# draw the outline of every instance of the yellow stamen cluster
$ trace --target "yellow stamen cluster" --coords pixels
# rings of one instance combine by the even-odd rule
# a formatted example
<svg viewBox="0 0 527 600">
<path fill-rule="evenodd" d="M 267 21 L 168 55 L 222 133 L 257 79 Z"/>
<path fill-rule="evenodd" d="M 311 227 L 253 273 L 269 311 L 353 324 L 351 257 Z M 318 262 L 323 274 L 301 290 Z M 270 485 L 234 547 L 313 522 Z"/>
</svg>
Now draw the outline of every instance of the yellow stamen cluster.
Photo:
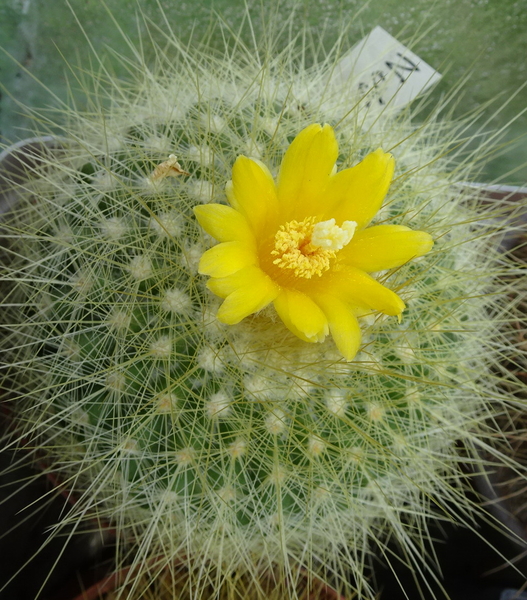
<svg viewBox="0 0 527 600">
<path fill-rule="evenodd" d="M 281 226 L 275 236 L 275 248 L 270 254 L 280 257 L 272 263 L 284 269 L 292 269 L 296 277 L 310 278 L 314 275 L 320 275 L 330 267 L 330 260 L 335 257 L 335 251 L 327 250 L 312 244 L 311 239 L 314 227 L 314 217 L 309 217 L 300 222 L 293 220 Z"/>
<path fill-rule="evenodd" d="M 352 221 L 344 222 L 342 228 L 335 224 L 335 219 L 316 223 L 314 217 L 308 217 L 300 222 L 293 220 L 281 226 L 275 236 L 275 249 L 270 252 L 274 256 L 279 256 L 272 262 L 281 268 L 293 270 L 295 276 L 309 279 L 315 275 L 321 276 L 330 267 L 331 259 L 335 258 L 337 252 L 350 242 L 355 231 L 356 223 Z"/>
</svg>

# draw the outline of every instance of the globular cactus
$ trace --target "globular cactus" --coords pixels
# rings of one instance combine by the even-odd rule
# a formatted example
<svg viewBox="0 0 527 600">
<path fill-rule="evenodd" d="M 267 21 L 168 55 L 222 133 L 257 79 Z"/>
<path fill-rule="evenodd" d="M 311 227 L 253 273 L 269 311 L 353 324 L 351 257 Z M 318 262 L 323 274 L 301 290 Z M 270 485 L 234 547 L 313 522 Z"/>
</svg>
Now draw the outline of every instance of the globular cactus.
<svg viewBox="0 0 527 600">
<path fill-rule="evenodd" d="M 256 578 L 271 571 L 286 596 L 295 597 L 295 583 L 302 573 L 320 577 L 345 594 L 372 595 L 367 566 L 370 552 L 383 552 L 386 539 L 396 539 L 411 563 L 426 571 L 427 522 L 431 517 L 469 522 L 473 508 L 464 495 L 460 463 L 480 460 L 476 450 L 491 447 L 494 417 L 505 409 L 507 397 L 497 365 L 515 352 L 507 326 L 515 310 L 494 210 L 458 182 L 470 179 L 476 158 L 462 138 L 465 124 L 444 124 L 434 112 L 423 124 L 386 112 L 368 120 L 367 98 L 351 97 L 352 82 L 343 82 L 338 94 L 327 85 L 328 62 L 307 69 L 308 49 L 291 44 L 278 56 L 227 52 L 220 58 L 185 49 L 175 39 L 155 74 L 139 63 L 132 85 L 109 80 L 91 96 L 91 110 L 83 114 L 72 109 L 54 150 L 18 191 L 20 198 L 2 223 L 6 262 L 2 345 L 9 364 L 4 384 L 12 390 L 15 423 L 27 444 L 40 447 L 52 467 L 80 499 L 66 518 L 74 521 L 95 515 L 116 527 L 121 541 L 118 558 L 147 568 L 183 561 L 197 573 L 190 585 L 192 597 L 199 598 L 211 583 L 219 591 L 235 571 Z M 333 321 L 315 327 L 310 340 L 297 304 L 287 328 L 271 298 L 253 306 L 238 300 L 236 317 L 216 317 L 221 301 L 206 284 L 221 296 L 229 296 L 218 281 L 245 266 L 247 247 L 227 263 L 204 252 L 216 244 L 197 220 L 222 243 L 236 242 L 239 231 L 229 233 L 235 208 L 211 226 L 211 204 L 227 205 L 226 185 L 232 206 L 240 187 L 230 183 L 236 158 L 260 172 L 271 188 L 286 153 L 305 132 L 331 132 L 338 173 L 373 155 L 383 157 L 384 203 L 372 223 L 415 233 L 415 250 L 402 252 L 409 239 L 381 245 L 388 262 L 370 283 L 390 306 L 371 298 L 344 304 L 363 334 L 352 343 Z M 293 164 L 308 167 L 301 178 L 308 197 L 320 163 L 331 162 L 315 143 L 312 157 Z M 258 186 L 248 214 L 238 211 L 246 224 L 262 206 Z M 301 285 L 313 285 L 325 275 L 314 271 Z M 335 246 L 327 264 L 337 265 Z M 266 260 L 259 254 L 252 264 L 260 267 Z"/>
</svg>

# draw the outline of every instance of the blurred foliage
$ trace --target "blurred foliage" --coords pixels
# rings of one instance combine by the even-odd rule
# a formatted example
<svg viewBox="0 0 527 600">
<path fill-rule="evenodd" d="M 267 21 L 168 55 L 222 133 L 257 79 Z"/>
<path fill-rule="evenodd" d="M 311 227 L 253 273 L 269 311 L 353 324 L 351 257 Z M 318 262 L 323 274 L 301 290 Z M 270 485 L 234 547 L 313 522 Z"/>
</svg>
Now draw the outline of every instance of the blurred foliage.
<svg viewBox="0 0 527 600">
<path fill-rule="evenodd" d="M 164 34 L 169 28 L 179 37 L 198 41 L 206 38 L 211 46 L 221 47 L 223 42 L 214 24 L 219 15 L 236 30 L 243 24 L 245 3 L 240 0 L 140 0 L 73 0 L 0 0 L 0 44 L 6 52 L 0 55 L 0 81 L 3 87 L 0 102 L 0 135 L 4 144 L 25 137 L 32 128 L 31 120 L 23 116 L 17 102 L 39 107 L 57 103 L 46 89 L 64 100 L 70 92 L 66 79 L 67 63 L 95 71 L 100 68 L 91 49 L 105 57 L 105 64 L 115 69 L 116 76 L 126 76 L 125 69 L 117 64 L 113 53 L 131 56 L 132 50 L 119 31 L 119 27 L 133 43 L 148 47 L 150 34 L 164 46 Z M 356 41 L 379 24 L 403 42 L 411 41 L 414 52 L 445 75 L 433 94 L 438 98 L 449 91 L 461 80 L 468 77 L 454 114 L 460 116 L 494 100 L 485 110 L 483 122 L 490 118 L 487 128 L 502 129 L 527 106 L 527 88 L 519 90 L 527 80 L 527 0 L 375 0 L 365 3 L 361 0 L 286 0 L 277 3 L 274 12 L 278 20 L 295 8 L 298 12 L 297 27 L 299 32 L 306 22 L 308 34 L 322 37 L 323 45 L 330 48 L 343 24 L 349 24 L 349 38 Z M 512 143 L 489 163 L 483 177 L 488 180 L 500 179 L 503 183 L 524 184 L 527 179 L 527 113 L 515 120 L 505 134 L 505 141 Z M 257 34 L 267 25 L 260 14 L 273 12 L 262 8 L 264 1 L 247 0 Z M 148 29 L 137 16 L 140 12 L 155 26 Z M 247 39 L 252 33 L 245 27 L 242 34 Z"/>
</svg>

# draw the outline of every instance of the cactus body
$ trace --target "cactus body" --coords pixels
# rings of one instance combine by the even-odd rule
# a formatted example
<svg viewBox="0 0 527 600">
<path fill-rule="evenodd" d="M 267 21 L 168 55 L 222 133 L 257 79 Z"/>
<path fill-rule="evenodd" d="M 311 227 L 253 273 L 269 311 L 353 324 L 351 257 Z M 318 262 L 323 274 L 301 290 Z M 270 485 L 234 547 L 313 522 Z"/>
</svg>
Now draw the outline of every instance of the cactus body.
<svg viewBox="0 0 527 600">
<path fill-rule="evenodd" d="M 277 57 L 226 56 L 218 60 L 180 48 L 156 77 L 142 67 L 130 92 L 115 81 L 109 109 L 95 96 L 92 114 L 71 113 L 60 147 L 20 192 L 20 200 L 5 220 L 7 268 L 4 348 L 11 368 L 6 380 L 15 393 L 17 420 L 26 439 L 45 450 L 49 461 L 81 498 L 68 519 L 94 514 L 117 526 L 124 543 L 135 548 L 136 562 L 186 560 L 203 575 L 192 587 L 194 598 L 208 585 L 206 570 L 216 573 L 217 587 L 233 571 L 256 574 L 278 568 L 292 598 L 299 568 L 324 577 L 346 594 L 355 589 L 371 593 L 363 570 L 369 552 L 391 535 L 418 564 L 427 545 L 426 520 L 431 516 L 464 521 L 471 507 L 463 495 L 459 464 L 493 433 L 490 418 L 504 410 L 506 397 L 493 370 L 499 357 L 514 352 L 506 328 L 514 307 L 505 282 L 496 276 L 507 269 L 488 208 L 456 182 L 468 178 L 473 160 L 462 145 L 443 158 L 462 133 L 462 126 L 443 124 L 433 116 L 421 127 L 405 116 L 381 114 L 372 122 L 364 121 L 366 100 L 332 96 L 324 86 L 328 65 L 306 69 L 290 49 Z M 362 350 L 351 363 L 344 362 L 331 341 L 309 345 L 289 332 L 270 307 L 230 327 L 215 318 L 219 303 L 196 270 L 200 257 L 212 243 L 196 222 L 192 209 L 201 203 L 222 202 L 235 158 L 242 154 L 262 160 L 274 175 L 294 135 L 314 121 L 333 124 L 340 147 L 339 168 L 350 167 L 376 148 L 392 149 L 397 164 L 394 182 L 375 223 L 405 225 L 431 233 L 436 246 L 427 256 L 375 277 L 399 294 L 407 306 L 402 321 L 366 310 L 360 319 L 363 336 Z M 151 175 L 173 153 L 189 176 L 155 178 Z M 461 460 L 457 447 L 461 441 L 467 450 Z"/>
</svg>

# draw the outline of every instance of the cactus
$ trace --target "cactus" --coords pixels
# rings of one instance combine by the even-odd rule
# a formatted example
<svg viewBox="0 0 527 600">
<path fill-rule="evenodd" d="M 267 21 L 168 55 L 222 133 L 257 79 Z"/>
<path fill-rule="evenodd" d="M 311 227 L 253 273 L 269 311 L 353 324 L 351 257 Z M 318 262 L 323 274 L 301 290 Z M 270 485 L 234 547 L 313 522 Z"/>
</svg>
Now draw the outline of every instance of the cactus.
<svg viewBox="0 0 527 600">
<path fill-rule="evenodd" d="M 156 49 L 162 65 L 152 74 L 140 59 L 132 82 L 98 81 L 85 114 L 73 108 L 45 127 L 61 127 L 60 148 L 48 154 L 19 191 L 20 198 L 2 223 L 6 263 L 2 345 L 8 366 L 3 384 L 11 390 L 18 434 L 30 446 L 37 447 L 79 499 L 66 519 L 75 523 L 94 515 L 118 528 L 118 561 L 160 569 L 181 560 L 197 573 L 189 586 L 194 599 L 228 584 L 234 571 L 252 579 L 272 572 L 286 597 L 295 597 L 295 585 L 302 573 L 322 578 L 344 594 L 374 595 L 366 568 L 372 552 L 386 553 L 386 540 L 395 538 L 411 564 L 433 578 L 434 568 L 423 559 L 430 542 L 426 524 L 431 517 L 469 524 L 474 507 L 466 497 L 460 463 L 481 462 L 477 450 L 493 451 L 494 417 L 505 410 L 510 397 L 501 384 L 507 377 L 498 367 L 504 357 L 514 361 L 513 333 L 507 328 L 516 308 L 506 274 L 513 271 L 498 243 L 508 227 L 495 225 L 498 211 L 461 183 L 473 177 L 479 158 L 489 150 L 484 141 L 476 152 L 463 137 L 466 123 L 443 123 L 439 107 L 423 122 L 413 122 L 410 110 L 398 115 L 385 112 L 368 121 L 368 99 L 332 94 L 327 85 L 328 61 L 306 68 L 312 47 L 290 43 L 277 55 L 242 50 L 219 57 L 188 49 L 172 38 L 170 50 Z M 436 244 L 427 254 L 376 274 L 375 279 L 407 305 L 400 320 L 364 305 L 355 311 L 362 334 L 359 353 L 346 356 L 331 338 L 309 343 L 287 328 L 271 303 L 231 325 L 216 318 L 221 299 L 208 290 L 200 258 L 215 243 L 195 219 L 208 204 L 226 204 L 225 189 L 237 157 L 246 155 L 266 165 L 274 178 L 293 139 L 313 123 L 330 123 L 339 146 L 338 170 L 352 167 L 380 147 L 395 157 L 394 179 L 373 225 L 403 225 L 432 237 Z M 338 60 L 338 44 L 329 58 Z"/>
</svg>

